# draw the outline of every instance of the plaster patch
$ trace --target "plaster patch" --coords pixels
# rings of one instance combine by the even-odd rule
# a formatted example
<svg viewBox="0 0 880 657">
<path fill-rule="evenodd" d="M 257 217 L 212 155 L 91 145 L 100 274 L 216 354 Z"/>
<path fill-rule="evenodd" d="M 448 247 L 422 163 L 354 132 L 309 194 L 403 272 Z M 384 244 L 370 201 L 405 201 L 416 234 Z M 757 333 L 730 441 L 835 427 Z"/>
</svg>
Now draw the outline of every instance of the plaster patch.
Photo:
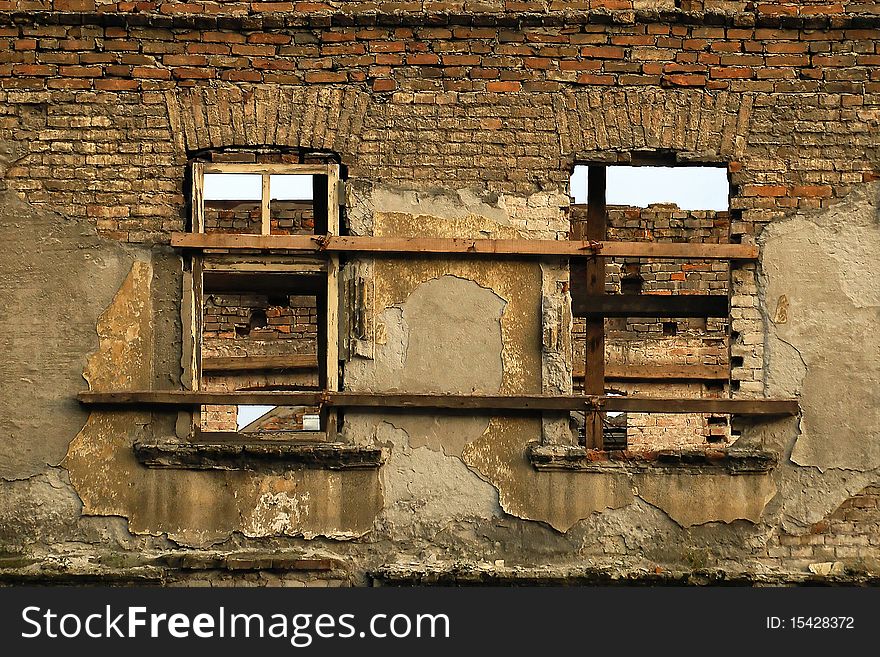
<svg viewBox="0 0 880 657">
<path fill-rule="evenodd" d="M 0 403 L 0 479 L 25 479 L 62 462 L 69 444 L 88 417 L 86 412 L 73 398 L 83 388 L 82 371 L 84 359 L 96 345 L 95 319 L 112 299 L 135 258 L 147 250 L 96 236 L 94 227 L 85 222 L 68 219 L 25 203 L 15 192 L 6 189 L 0 177 L 0 238 L 4 246 L 0 262 L 0 344 L 7 358 L 0 359 L 0 377 L 4 383 Z M 4 171 L 13 156 L 8 145 L 0 142 L 0 171 Z"/>
<path fill-rule="evenodd" d="M 424 525 L 443 525 L 460 520 L 498 517 L 502 515 L 495 488 L 481 479 L 464 464 L 460 458 L 440 455 L 435 448 L 413 446 L 407 432 L 395 426 L 398 422 L 396 417 L 393 422 L 384 422 L 378 427 L 377 438 L 381 444 L 391 446 L 390 455 L 382 470 L 382 480 L 386 505 L 381 517 L 385 521 L 398 527 Z"/>
<path fill-rule="evenodd" d="M 529 437 L 540 437 L 541 423 L 539 419 L 508 418 L 503 420 L 493 417 L 484 436 L 465 447 L 463 454 L 464 462 L 480 473 L 498 489 L 501 506 L 506 512 L 524 519 L 542 521 L 561 532 L 566 532 L 576 523 L 594 513 L 631 504 L 633 498 L 629 479 L 626 475 L 606 474 L 590 474 L 579 472 L 539 472 L 532 467 L 527 457 Z"/>
<path fill-rule="evenodd" d="M 880 250 L 880 224 L 877 199 L 880 192 L 880 182 L 862 186 L 828 210 L 806 214 L 768 225 L 762 236 L 762 295 L 764 300 L 787 299 L 785 321 L 768 325 L 767 379 L 770 396 L 799 392 L 803 411 L 801 431 L 790 457 L 798 465 L 865 471 L 880 467 L 880 335 L 880 274 L 876 266 L 876 255 Z"/>
<path fill-rule="evenodd" d="M 770 475 L 691 475 L 666 473 L 661 476 L 657 475 L 636 476 L 634 480 L 638 496 L 667 513 L 679 525 L 686 527 L 713 522 L 731 523 L 736 520 L 747 520 L 757 524 L 765 507 L 778 491 Z"/>
</svg>

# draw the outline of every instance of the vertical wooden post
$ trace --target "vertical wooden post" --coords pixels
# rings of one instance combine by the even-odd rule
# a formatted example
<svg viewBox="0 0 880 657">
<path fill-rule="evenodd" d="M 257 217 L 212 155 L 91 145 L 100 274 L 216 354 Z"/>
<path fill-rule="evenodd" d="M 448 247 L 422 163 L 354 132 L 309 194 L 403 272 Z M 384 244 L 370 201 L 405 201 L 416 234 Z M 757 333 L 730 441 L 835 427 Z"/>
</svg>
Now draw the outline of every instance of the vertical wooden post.
<svg viewBox="0 0 880 657">
<path fill-rule="evenodd" d="M 261 235 L 269 235 L 271 232 L 271 211 L 270 207 L 271 185 L 271 175 L 263 172 L 261 182 Z"/>
<path fill-rule="evenodd" d="M 326 389 L 330 391 L 338 391 L 340 386 L 339 377 L 339 274 L 340 258 L 338 254 L 332 254 L 327 261 L 326 326 Z M 339 165 L 328 165 L 327 186 L 327 235 L 339 236 L 340 231 L 339 202 Z M 326 429 L 328 440 L 335 440 L 338 421 L 338 411 L 334 409 L 326 414 Z"/>
<path fill-rule="evenodd" d="M 592 317 L 586 319 L 585 367 L 584 390 L 585 395 L 604 396 L 605 372 L 605 348 L 604 317 Z M 606 207 L 606 166 L 588 166 L 588 208 L 585 238 L 592 241 L 603 241 L 606 237 L 607 212 Z M 597 256 L 587 259 L 586 270 L 586 295 L 605 294 L 605 258 Z M 602 413 L 586 411 L 585 440 L 587 448 L 602 449 L 604 445 L 603 434 Z"/>
<path fill-rule="evenodd" d="M 204 216 L 204 164 L 200 162 L 193 162 L 192 167 L 191 206 L 192 226 L 192 233 L 205 233 Z"/>
</svg>

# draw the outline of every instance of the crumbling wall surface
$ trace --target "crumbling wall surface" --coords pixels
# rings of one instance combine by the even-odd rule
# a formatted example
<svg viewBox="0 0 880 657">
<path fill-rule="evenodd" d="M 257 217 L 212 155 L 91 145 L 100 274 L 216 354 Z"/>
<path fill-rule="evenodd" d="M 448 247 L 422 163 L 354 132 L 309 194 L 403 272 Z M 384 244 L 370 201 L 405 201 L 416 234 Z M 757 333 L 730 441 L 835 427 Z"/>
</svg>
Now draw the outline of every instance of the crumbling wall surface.
<svg viewBox="0 0 880 657">
<path fill-rule="evenodd" d="M 32 207 L 0 181 L 0 235 L 5 246 L 0 263 L 0 288 L 2 351 L 6 356 L 0 362 L 4 393 L 0 401 L 0 430 L 5 438 L 0 443 L 0 476 L 6 479 L 21 479 L 45 472 L 48 466 L 57 466 L 65 454 L 67 445 L 87 415 L 72 398 L 82 387 L 82 366 L 86 355 L 96 344 L 94 319 L 108 303 L 140 249 L 96 236 L 93 227 L 84 222 L 67 221 L 63 217 Z M 23 155 L 14 143 L 4 142 L 0 147 L 0 177 L 4 177 L 10 164 Z M 56 382 L 47 386 L 50 377 Z"/>
<path fill-rule="evenodd" d="M 880 335 L 876 329 L 880 320 L 880 275 L 877 271 L 877 254 L 880 247 L 880 184 L 874 182 L 856 188 L 844 200 L 824 211 L 801 212 L 769 225 L 762 234 L 761 297 L 768 320 L 766 386 L 770 396 L 798 396 L 803 410 L 794 441 L 777 445 L 797 467 L 795 473 L 781 476 L 784 519 L 794 527 L 816 523 L 865 486 L 876 483 L 880 477 Z"/>
<path fill-rule="evenodd" d="M 274 475 L 248 471 L 214 472 L 144 469 L 137 461 L 131 447 L 136 440 L 174 439 L 172 418 L 152 416 L 148 410 L 123 411 L 94 411 L 71 445 L 65 463 L 75 488 L 83 501 L 83 513 L 94 515 L 118 515 L 128 518 L 131 532 L 142 534 L 165 534 L 183 544 L 202 546 L 222 540 L 236 530 L 248 536 L 285 535 L 328 535 L 343 539 L 367 532 L 382 499 L 375 471 L 330 472 L 318 470 L 296 470 Z M 151 369 L 144 360 L 150 358 L 154 331 L 153 262 L 136 261 L 112 303 L 98 321 L 99 348 L 88 360 L 85 375 L 91 388 L 101 390 L 150 388 Z"/>
<path fill-rule="evenodd" d="M 804 570 L 811 562 L 876 558 L 877 420 L 877 180 L 879 157 L 876 10 L 865 3 L 754 3 L 718 1 L 668 2 L 501 3 L 410 3 L 376 14 L 374 2 L 313 3 L 296 10 L 208 3 L 212 16 L 191 16 L 197 5 L 173 3 L 154 13 L 149 3 L 99 3 L 39 3 L 64 14 L 0 12 L 0 135 L 5 141 L 0 206 L 3 373 L 0 455 L 0 550 L 43 557 L 108 553 L 129 564 L 160 556 L 169 572 L 199 562 L 208 581 L 228 582 L 216 568 L 284 569 L 304 554 L 334 560 L 349 574 L 322 580 L 366 582 L 366 573 L 387 564 L 505 561 L 513 565 L 702 568 Z M 187 228 L 187 162 L 207 149 L 257 161 L 253 151 L 282 152 L 294 162 L 305 152 L 338 159 L 346 176 L 343 223 L 351 234 L 402 237 L 568 239 L 568 178 L 575 163 L 627 164 L 634 157 L 728 164 L 733 202 L 717 239 L 761 244 L 761 262 L 731 267 L 732 392 L 738 397 L 799 397 L 804 415 L 747 426 L 734 448 L 775 450 L 781 458 L 773 471 L 730 475 L 724 469 L 590 462 L 588 471 L 539 471 L 530 460 L 531 447 L 573 448 L 565 417 L 346 411 L 339 440 L 383 448 L 388 458 L 379 469 L 342 472 L 269 466 L 261 470 L 207 471 L 146 468 L 133 457 L 134 441 L 180 442 L 190 416 L 142 408 L 81 410 L 73 398 L 88 383 L 95 389 L 180 389 L 186 336 L 180 318 L 184 259 L 168 246 L 169 233 Z M 571 390 L 572 346 L 567 264 L 553 259 L 345 258 L 342 296 L 361 289 L 363 308 L 343 311 L 344 387 L 354 391 L 561 394 Z M 722 290 L 726 269 L 701 271 Z M 241 583 L 276 582 L 251 571 Z M 237 558 L 239 552 L 263 552 L 264 559 Z M 700 21 L 699 11 L 725 10 Z"/>
</svg>

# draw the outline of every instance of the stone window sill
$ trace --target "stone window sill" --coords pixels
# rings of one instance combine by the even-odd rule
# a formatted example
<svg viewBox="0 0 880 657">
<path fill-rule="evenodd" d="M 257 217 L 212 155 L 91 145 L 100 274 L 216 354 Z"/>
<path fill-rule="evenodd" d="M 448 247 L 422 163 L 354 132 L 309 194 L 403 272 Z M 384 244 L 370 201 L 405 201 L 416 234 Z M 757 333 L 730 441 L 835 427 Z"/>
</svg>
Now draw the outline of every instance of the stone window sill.
<svg viewBox="0 0 880 657">
<path fill-rule="evenodd" d="M 269 470 L 306 468 L 333 470 L 368 469 L 381 467 L 386 455 L 381 448 L 356 446 L 343 443 L 315 442 L 301 443 L 265 440 L 220 441 L 135 443 L 133 447 L 135 455 L 139 462 L 147 467 L 156 468 L 203 470 Z"/>
<path fill-rule="evenodd" d="M 529 448 L 528 457 L 533 466 L 540 471 L 574 471 L 596 473 L 661 473 L 665 472 L 683 474 L 726 474 L 730 475 L 767 473 L 774 469 L 778 462 L 778 455 L 772 451 L 752 449 L 687 450 L 667 450 L 651 452 L 638 452 L 623 450 L 597 450 L 576 446 L 532 444 Z"/>
</svg>

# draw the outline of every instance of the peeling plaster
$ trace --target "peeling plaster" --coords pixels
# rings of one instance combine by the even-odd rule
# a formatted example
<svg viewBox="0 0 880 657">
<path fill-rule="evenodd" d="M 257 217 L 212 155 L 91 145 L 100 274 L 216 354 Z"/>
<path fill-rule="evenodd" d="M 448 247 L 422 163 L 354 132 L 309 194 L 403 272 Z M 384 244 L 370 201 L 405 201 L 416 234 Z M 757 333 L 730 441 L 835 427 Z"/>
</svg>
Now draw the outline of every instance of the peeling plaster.
<svg viewBox="0 0 880 657">
<path fill-rule="evenodd" d="M 770 475 L 683 475 L 667 473 L 661 476 L 638 476 L 634 478 L 637 494 L 641 498 L 664 511 L 679 525 L 686 527 L 714 522 L 730 523 L 736 520 L 746 520 L 756 523 L 760 520 L 765 506 L 777 493 L 776 487 Z"/>
<path fill-rule="evenodd" d="M 612 474 L 590 474 L 579 472 L 538 472 L 531 466 L 526 454 L 529 437 L 541 435 L 540 419 L 505 419 L 493 418 L 485 434 L 465 448 L 463 455 L 465 462 L 498 488 L 501 506 L 506 512 L 521 518 L 545 522 L 558 531 L 566 532 L 577 522 L 593 513 L 630 504 L 633 498 L 628 476 Z"/>
<path fill-rule="evenodd" d="M 0 398 L 0 479 L 26 479 L 60 463 L 77 431 L 88 415 L 73 398 L 84 386 L 81 376 L 85 356 L 96 346 L 95 319 L 112 298 L 135 257 L 142 257 L 146 250 L 98 237 L 92 225 L 68 219 L 30 205 L 5 186 L 2 175 L 24 151 L 0 142 L 0 238 L 4 244 L 0 267 L 0 351 L 10 356 L 0 361 L 4 393 Z"/>
<path fill-rule="evenodd" d="M 502 515 L 495 488 L 479 478 L 457 457 L 442 455 L 435 447 L 413 447 L 408 432 L 396 426 L 397 418 L 380 423 L 377 429 L 377 442 L 391 448 L 389 457 L 382 470 L 382 479 L 386 505 L 381 517 L 383 522 L 399 528 L 429 525 L 443 526 L 456 521 L 498 517 Z"/>
<path fill-rule="evenodd" d="M 251 537 L 282 535 L 350 539 L 368 532 L 383 502 L 376 470 L 334 472 L 303 469 L 289 471 L 277 476 L 245 471 L 214 472 L 144 468 L 136 461 L 131 446 L 135 440 L 165 438 L 151 433 L 163 425 L 161 415 L 141 411 L 103 410 L 91 413 L 84 427 L 71 444 L 65 462 L 72 482 L 83 501 L 84 515 L 116 515 L 128 518 L 130 531 L 136 534 L 165 535 L 179 543 L 201 547 L 223 540 L 237 530 Z M 149 388 L 151 376 L 153 324 L 153 266 L 148 262 L 137 261 L 114 299 L 97 324 L 101 344 L 86 364 L 86 379 L 97 389 Z M 177 414 L 168 414 L 170 434 Z"/>
<path fill-rule="evenodd" d="M 790 457 L 797 465 L 865 471 L 880 467 L 880 333 L 880 272 L 877 267 L 877 255 L 880 251 L 879 182 L 860 187 L 828 210 L 801 214 L 768 226 L 762 235 L 762 297 L 778 305 L 783 296 L 787 302 L 786 321 L 769 324 L 767 337 L 768 361 L 767 383 L 770 396 L 799 393 L 803 410 L 799 436 Z"/>
</svg>

